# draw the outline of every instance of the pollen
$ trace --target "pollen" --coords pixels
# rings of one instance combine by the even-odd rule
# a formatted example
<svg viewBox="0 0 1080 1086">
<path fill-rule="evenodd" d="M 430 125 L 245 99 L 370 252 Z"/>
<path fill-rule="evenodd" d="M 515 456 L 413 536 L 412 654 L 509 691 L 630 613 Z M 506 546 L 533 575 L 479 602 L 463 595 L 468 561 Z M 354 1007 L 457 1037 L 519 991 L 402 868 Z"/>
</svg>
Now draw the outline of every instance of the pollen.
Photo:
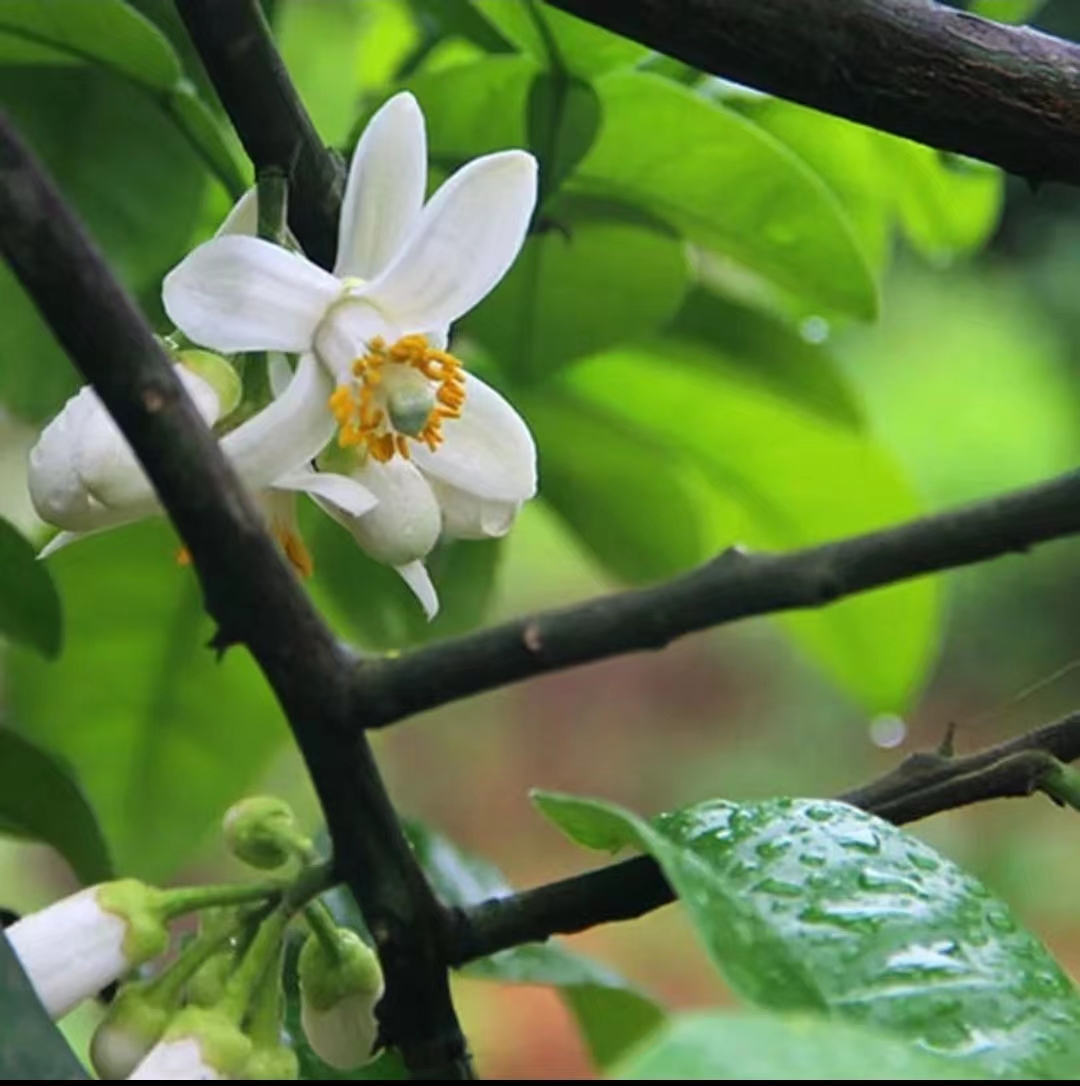
<svg viewBox="0 0 1080 1086">
<path fill-rule="evenodd" d="M 354 382 L 337 387 L 329 399 L 329 407 L 339 425 L 339 444 L 344 447 L 362 447 L 379 462 L 389 462 L 395 455 L 410 459 L 409 438 L 421 441 L 434 452 L 443 441 L 443 421 L 459 418 L 466 397 L 464 371 L 459 360 L 447 352 L 432 348 L 423 334 L 408 335 L 388 346 L 380 336 L 370 340 L 367 352 L 353 363 Z M 420 395 L 430 395 L 431 406 L 425 419 L 422 406 L 419 412 L 419 424 L 412 428 L 410 419 L 404 422 L 400 413 L 395 416 L 395 396 L 410 392 L 414 397 L 419 389 Z"/>
</svg>

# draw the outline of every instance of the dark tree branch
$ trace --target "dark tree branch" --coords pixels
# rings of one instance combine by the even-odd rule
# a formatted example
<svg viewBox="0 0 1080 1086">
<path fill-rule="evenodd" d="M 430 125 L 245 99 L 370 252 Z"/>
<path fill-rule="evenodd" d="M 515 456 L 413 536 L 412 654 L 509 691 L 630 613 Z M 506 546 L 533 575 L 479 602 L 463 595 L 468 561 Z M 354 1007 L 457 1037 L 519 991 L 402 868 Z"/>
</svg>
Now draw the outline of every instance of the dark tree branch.
<svg viewBox="0 0 1080 1086">
<path fill-rule="evenodd" d="M 308 256 L 328 269 L 333 264 L 337 240 L 337 225 L 344 182 L 342 162 L 322 144 L 287 74 L 256 0 L 176 0 L 177 9 L 223 104 L 256 170 L 271 166 L 284 171 L 290 185 L 289 223 Z"/>
<path fill-rule="evenodd" d="M 914 754 L 882 778 L 836 797 L 899 825 L 984 800 L 1031 795 L 1060 764 L 1080 758 L 1080 713 L 1074 713 L 1058 722 L 964 758 L 935 753 Z M 604 923 L 635 918 L 673 901 L 675 897 L 657 864 L 649 857 L 638 857 L 521 893 L 453 910 L 452 964 L 459 966 L 509 947 L 544 940 L 552 935 L 573 933 Z"/>
<path fill-rule="evenodd" d="M 250 649 L 277 695 L 306 761 L 327 820 L 339 873 L 353 892 L 377 942 L 387 979 L 387 993 L 379 1010 L 384 1032 L 418 1077 L 467 1077 L 471 1068 L 450 999 L 442 945 L 444 916 L 413 856 L 383 786 L 368 745 L 352 728 L 351 657 L 339 646 L 283 562 L 252 501 L 230 469 L 209 429 L 204 425 L 145 321 L 114 279 L 73 215 L 0 113 L 0 249 L 65 350 L 95 388 L 137 454 L 193 558 L 210 615 L 218 622 L 224 643 L 242 642 Z"/>
<path fill-rule="evenodd" d="M 747 553 L 734 548 L 689 573 L 653 587 L 616 593 L 423 647 L 401 657 L 367 660 L 354 668 L 358 725 L 367 729 L 388 725 L 425 709 L 537 675 L 633 651 L 659 648 L 688 633 L 750 617 L 794 609 L 818 607 L 869 589 L 1027 549 L 1038 543 L 1080 532 L 1080 473 L 1071 473 L 1055 480 L 888 529 L 785 554 Z"/>
<path fill-rule="evenodd" d="M 1033 181 L 1080 182 L 1080 47 L 1030 29 L 1005 26 L 925 0 L 547 0 L 552 5 L 704 70 L 853 121 L 987 161 Z"/>
</svg>

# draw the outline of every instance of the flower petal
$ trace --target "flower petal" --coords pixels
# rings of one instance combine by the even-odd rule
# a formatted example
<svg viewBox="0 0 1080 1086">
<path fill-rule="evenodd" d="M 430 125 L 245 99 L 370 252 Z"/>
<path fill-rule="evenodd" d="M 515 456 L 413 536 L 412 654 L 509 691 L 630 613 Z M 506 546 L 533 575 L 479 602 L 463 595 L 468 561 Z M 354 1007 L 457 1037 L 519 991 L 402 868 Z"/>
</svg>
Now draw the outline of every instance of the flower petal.
<svg viewBox="0 0 1080 1086">
<path fill-rule="evenodd" d="M 532 497 L 536 490 L 536 450 L 531 434 L 523 419 L 501 395 L 472 374 L 467 374 L 465 384 L 465 401 L 460 419 L 446 419 L 443 424 L 444 442 L 433 452 L 419 443 L 412 443 L 412 458 L 425 474 L 477 497 L 500 502 L 519 504 Z"/>
<path fill-rule="evenodd" d="M 350 297 L 336 303 L 319 326 L 314 341 L 315 352 L 319 359 L 334 375 L 339 384 L 349 383 L 353 378 L 352 367 L 354 362 L 366 353 L 368 343 L 378 335 L 389 343 L 395 342 L 403 333 L 388 324 L 383 314 L 366 301 Z"/>
<path fill-rule="evenodd" d="M 387 101 L 369 122 L 354 152 L 342 206 L 335 274 L 370 280 L 387 266 L 419 219 L 426 187 L 427 149 L 423 115 L 414 97 L 403 91 Z"/>
<path fill-rule="evenodd" d="M 417 598 L 424 610 L 426 617 L 430 622 L 436 616 L 439 610 L 439 602 L 437 593 L 433 583 L 422 561 L 418 560 L 402 566 L 395 567 L 397 572 L 402 578 Z"/>
<path fill-rule="evenodd" d="M 357 292 L 386 314 L 389 322 L 409 331 L 420 331 L 450 324 L 484 298 L 509 269 L 523 244 L 536 199 L 536 161 L 530 154 L 520 151 L 507 151 L 475 159 L 452 176 L 427 204 L 416 227 L 392 262 L 371 284 Z"/>
<path fill-rule="evenodd" d="M 117 513 L 127 510 L 122 519 L 129 520 L 151 513 L 157 506 L 157 500 L 149 481 L 126 439 L 102 403 L 95 395 L 96 408 L 83 416 L 75 436 L 75 462 L 83 484 L 94 498 Z M 174 365 L 174 371 L 205 422 L 212 425 L 219 413 L 219 399 L 212 386 L 191 370 L 181 365 Z"/>
<path fill-rule="evenodd" d="M 164 308 L 177 327 L 196 343 L 226 352 L 254 350 L 302 351 L 309 349 L 315 329 L 343 287 L 336 278 L 303 257 L 264 240 L 245 236 L 222 236 L 200 245 L 165 277 L 162 293 Z"/>
<path fill-rule="evenodd" d="M 429 478 L 429 482 L 440 504 L 443 520 L 443 535 L 448 538 L 477 540 L 503 537 L 509 532 L 520 509 L 520 503 L 482 499 L 471 493 L 449 485 L 434 478 Z"/>
<path fill-rule="evenodd" d="M 316 456 L 334 435 L 335 422 L 326 404 L 333 386 L 331 378 L 311 354 L 304 354 L 286 390 L 256 415 L 222 438 L 221 447 L 247 485 L 253 489 L 266 488 L 281 476 L 293 472 Z"/>
<path fill-rule="evenodd" d="M 88 532 L 60 531 L 37 553 L 37 560 L 43 560 L 60 550 L 92 533 Z"/>
<path fill-rule="evenodd" d="M 251 186 L 234 205 L 215 233 L 215 237 L 233 235 L 256 236 L 258 231 L 258 213 L 257 186 Z"/>
<path fill-rule="evenodd" d="M 363 549 L 377 561 L 394 566 L 406 565 L 427 555 L 437 542 L 441 527 L 439 506 L 429 485 L 421 473 L 411 462 L 396 458 L 384 464 L 372 459 L 353 473 L 353 478 L 378 498 L 378 505 L 361 517 L 350 517 L 332 503 L 319 500 L 320 506 L 349 531 Z"/>
<path fill-rule="evenodd" d="M 378 499 L 369 489 L 350 477 L 330 472 L 303 471 L 277 478 L 273 488 L 302 492 L 331 503 L 345 514 L 354 517 L 360 517 L 370 512 L 378 503 Z"/>
</svg>

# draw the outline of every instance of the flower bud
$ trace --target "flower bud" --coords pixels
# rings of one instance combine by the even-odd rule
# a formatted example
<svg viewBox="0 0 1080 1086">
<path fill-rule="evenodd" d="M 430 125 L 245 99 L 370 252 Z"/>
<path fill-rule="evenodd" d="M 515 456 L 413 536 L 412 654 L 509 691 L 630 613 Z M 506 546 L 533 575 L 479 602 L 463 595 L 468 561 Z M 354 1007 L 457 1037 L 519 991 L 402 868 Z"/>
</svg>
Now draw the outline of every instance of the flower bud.
<svg viewBox="0 0 1080 1086">
<path fill-rule="evenodd" d="M 160 892 L 131 879 L 101 884 L 82 890 L 20 920 L 4 932 L 47 1012 L 57 1020 L 104 986 L 120 978 L 131 969 L 163 953 L 170 941 L 164 916 L 159 906 Z"/>
<path fill-rule="evenodd" d="M 208 384 L 216 394 L 218 399 L 218 417 L 223 418 L 233 411 L 239 404 L 242 396 L 242 384 L 239 376 L 231 364 L 218 354 L 202 349 L 191 348 L 175 352 L 176 361 L 189 372 L 194 374 Z"/>
<path fill-rule="evenodd" d="M 94 1033 L 90 1048 L 90 1056 L 93 1067 L 101 1079 L 126 1079 L 151 1050 L 163 1034 L 172 1013 L 171 1008 L 157 1004 L 146 997 L 145 985 L 134 983 L 122 988 Z"/>
<path fill-rule="evenodd" d="M 329 949 L 315 934 L 309 935 L 300 953 L 298 967 L 301 1002 L 301 1024 L 312 1049 L 324 1062 L 340 1070 L 352 1070 L 371 1061 L 379 1027 L 373 1011 L 384 991 L 383 977 L 377 956 L 354 932 L 346 929 L 336 929 L 337 946 Z"/>
<path fill-rule="evenodd" d="M 229 1017 L 218 1010 L 188 1006 L 175 1016 L 161 1039 L 129 1076 L 131 1080 L 154 1080 L 169 1079 L 210 1080 L 238 1078 L 252 1054 L 252 1044 Z"/>
<path fill-rule="evenodd" d="M 239 801 L 226 812 L 223 822 L 223 830 L 226 843 L 231 852 L 245 863 L 260 869 L 274 869 L 282 866 L 294 856 L 294 849 L 289 844 L 298 838 L 292 809 L 285 801 L 269 796 L 255 796 Z"/>
</svg>

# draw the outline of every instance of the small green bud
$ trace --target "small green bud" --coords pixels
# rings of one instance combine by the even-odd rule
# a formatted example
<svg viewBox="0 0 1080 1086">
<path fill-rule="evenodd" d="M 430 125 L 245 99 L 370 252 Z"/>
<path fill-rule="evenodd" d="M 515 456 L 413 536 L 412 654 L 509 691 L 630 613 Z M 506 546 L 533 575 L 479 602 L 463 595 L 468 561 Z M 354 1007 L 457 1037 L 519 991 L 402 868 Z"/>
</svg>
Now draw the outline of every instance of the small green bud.
<svg viewBox="0 0 1080 1086">
<path fill-rule="evenodd" d="M 268 796 L 256 796 L 241 800 L 228 810 L 223 821 L 223 831 L 226 843 L 231 852 L 244 862 L 259 869 L 274 869 L 283 866 L 296 854 L 297 843 L 301 838 L 295 826 L 295 819 L 291 807 L 282 800 Z"/>
<path fill-rule="evenodd" d="M 219 398 L 219 418 L 223 418 L 232 412 L 239 405 L 242 395 L 242 382 L 234 367 L 224 358 L 212 352 L 195 348 L 189 348 L 174 352 L 175 360 L 210 385 Z"/>
</svg>

